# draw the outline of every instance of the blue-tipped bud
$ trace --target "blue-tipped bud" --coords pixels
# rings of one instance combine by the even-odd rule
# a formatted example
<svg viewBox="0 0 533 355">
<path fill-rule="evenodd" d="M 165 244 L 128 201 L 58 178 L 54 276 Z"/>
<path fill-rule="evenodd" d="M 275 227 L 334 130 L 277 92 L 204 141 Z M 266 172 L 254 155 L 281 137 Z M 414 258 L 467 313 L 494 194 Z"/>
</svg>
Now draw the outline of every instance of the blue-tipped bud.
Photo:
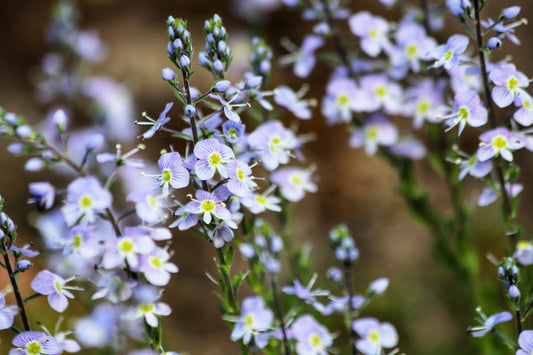
<svg viewBox="0 0 533 355">
<path fill-rule="evenodd" d="M 501 43 L 502 44 L 500 39 L 496 37 L 493 37 L 489 39 L 487 43 L 487 47 L 492 50 L 496 49 L 501 47 Z"/>
<path fill-rule="evenodd" d="M 34 172 L 42 170 L 45 166 L 46 164 L 44 160 L 38 157 L 33 157 L 28 160 L 25 164 L 24 168 L 26 171 L 30 171 Z"/>
<path fill-rule="evenodd" d="M 23 138 L 28 138 L 31 136 L 32 132 L 31 128 L 29 126 L 25 125 L 21 125 L 16 128 L 16 133 L 18 137 Z"/>
<path fill-rule="evenodd" d="M 167 24 L 170 26 L 174 21 L 174 17 L 170 15 L 169 16 L 167 20 Z"/>
<path fill-rule="evenodd" d="M 339 269 L 335 267 L 332 267 L 328 269 L 327 274 L 328 278 L 333 282 L 336 283 L 340 283 L 342 280 L 342 271 Z"/>
<path fill-rule="evenodd" d="M 4 119 L 8 124 L 12 125 L 16 125 L 18 124 L 18 120 L 15 114 L 10 112 L 9 112 L 4 115 Z"/>
<path fill-rule="evenodd" d="M 16 142 L 9 144 L 7 148 L 8 151 L 13 154 L 21 154 L 24 150 L 25 147 L 24 143 L 20 142 Z"/>
<path fill-rule="evenodd" d="M 223 41 L 219 41 L 218 44 L 218 51 L 221 53 L 225 52 L 227 47 L 226 43 Z"/>
<path fill-rule="evenodd" d="M 54 123 L 56 127 L 59 132 L 63 132 L 65 130 L 67 122 L 67 117 L 64 110 L 62 109 L 57 109 L 53 114 L 52 118 Z"/>
<path fill-rule="evenodd" d="M 240 251 L 244 258 L 248 259 L 252 259 L 255 255 L 255 251 L 252 245 L 245 243 L 244 243 L 239 246 Z"/>
<path fill-rule="evenodd" d="M 175 52 L 174 51 L 173 45 L 172 42 L 168 42 L 167 47 L 167 51 L 169 55 L 173 57 Z"/>
<path fill-rule="evenodd" d="M 17 269 L 22 272 L 26 271 L 27 270 L 33 266 L 33 265 L 29 260 L 23 259 L 24 260 L 20 260 L 17 264 Z"/>
<path fill-rule="evenodd" d="M 520 297 L 520 292 L 517 286 L 515 285 L 513 285 L 509 287 L 508 292 L 509 296 L 514 299 Z"/>
<path fill-rule="evenodd" d="M 209 68 L 212 64 L 209 58 L 205 52 L 200 52 L 198 56 L 199 60 L 200 63 L 202 67 L 204 67 Z"/>
<path fill-rule="evenodd" d="M 182 55 L 180 59 L 180 63 L 183 68 L 188 68 L 190 66 L 191 62 L 189 57 L 185 55 Z"/>
<path fill-rule="evenodd" d="M 3 230 L 4 228 L 10 232 L 13 233 L 15 228 L 15 225 L 11 218 L 4 212 L 0 212 L 0 226 L 1 226 Z"/>
<path fill-rule="evenodd" d="M 216 72 L 220 72 L 224 71 L 224 66 L 222 62 L 218 59 L 216 59 L 213 64 L 213 68 Z"/>
<path fill-rule="evenodd" d="M 521 9 L 521 7 L 519 6 L 511 6 L 511 7 L 504 9 L 502 14 L 505 19 L 511 19 L 517 17 Z"/>
<path fill-rule="evenodd" d="M 179 39 L 175 39 L 172 45 L 173 45 L 173 48 L 177 50 L 183 50 L 183 45 L 182 41 L 178 38 Z"/>
<path fill-rule="evenodd" d="M 226 92 L 230 87 L 231 86 L 231 82 L 228 80 L 219 80 L 221 81 L 216 82 L 214 86 L 215 90 L 220 93 L 222 92 Z"/>
<path fill-rule="evenodd" d="M 250 76 L 246 81 L 246 86 L 250 88 L 256 88 L 260 86 L 262 82 L 263 78 L 260 76 Z"/>
<path fill-rule="evenodd" d="M 271 245 L 270 246 L 271 252 L 275 254 L 280 252 L 283 248 L 283 241 L 281 237 L 277 236 L 273 236 L 271 241 Z"/>
<path fill-rule="evenodd" d="M 104 138 L 102 134 L 96 134 L 91 136 L 88 140 L 86 144 L 86 149 L 89 151 L 97 150 L 97 149 L 101 148 L 104 143 Z"/>
<path fill-rule="evenodd" d="M 169 26 L 168 29 L 168 33 L 170 38 L 175 38 L 175 34 L 174 30 L 172 26 Z"/>
<path fill-rule="evenodd" d="M 162 70 L 162 78 L 166 81 L 172 82 L 175 80 L 176 76 L 173 70 L 168 67 L 167 67 Z"/>
<path fill-rule="evenodd" d="M 185 115 L 190 117 L 195 115 L 196 114 L 196 110 L 194 106 L 189 104 L 189 105 L 186 106 L 184 110 Z"/>
</svg>

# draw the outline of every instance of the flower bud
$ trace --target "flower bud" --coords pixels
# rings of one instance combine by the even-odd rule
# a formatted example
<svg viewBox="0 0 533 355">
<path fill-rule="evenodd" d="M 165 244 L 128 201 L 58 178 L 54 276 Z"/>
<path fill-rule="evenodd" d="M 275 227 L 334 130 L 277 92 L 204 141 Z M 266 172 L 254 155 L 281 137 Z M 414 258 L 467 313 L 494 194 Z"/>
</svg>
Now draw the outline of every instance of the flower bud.
<svg viewBox="0 0 533 355">
<path fill-rule="evenodd" d="M 222 62 L 218 59 L 216 59 L 213 64 L 213 69 L 217 72 L 222 72 L 224 70 L 224 66 Z"/>
<path fill-rule="evenodd" d="M 19 138 L 28 138 L 31 136 L 32 132 L 31 128 L 29 126 L 25 125 L 21 125 L 16 128 L 16 132 Z"/>
<path fill-rule="evenodd" d="M 224 92 L 228 90 L 231 85 L 231 82 L 228 80 L 221 80 L 217 82 L 216 82 L 214 86 L 215 90 L 218 92 Z"/>
<path fill-rule="evenodd" d="M 502 44 L 500 39 L 496 37 L 493 37 L 489 39 L 487 43 L 487 47 L 492 50 L 499 48 L 501 45 Z"/>
<path fill-rule="evenodd" d="M 186 68 L 190 66 L 191 62 L 189 57 L 185 55 L 182 55 L 180 59 L 180 63 L 182 67 Z"/>
<path fill-rule="evenodd" d="M 521 9 L 521 7 L 519 6 L 512 6 L 503 10 L 503 17 L 506 19 L 511 19 L 517 17 Z"/>
<path fill-rule="evenodd" d="M 196 110 L 194 106 L 189 104 L 189 105 L 186 106 L 184 110 L 185 115 L 190 117 L 196 114 Z"/>
<path fill-rule="evenodd" d="M 517 286 L 515 285 L 513 285 L 509 287 L 508 292 L 509 296 L 514 299 L 520 297 L 520 292 Z"/>
<path fill-rule="evenodd" d="M 19 261 L 18 260 L 17 266 L 17 270 L 23 272 L 27 270 L 33 266 L 33 264 L 28 260 L 24 259 Z"/>
<path fill-rule="evenodd" d="M 99 134 L 95 134 L 90 137 L 89 138 L 86 144 L 86 149 L 89 151 L 91 151 L 99 149 L 104 143 L 104 139 L 103 135 Z"/>
<path fill-rule="evenodd" d="M 169 81 L 170 82 L 174 81 L 176 77 L 174 71 L 168 67 L 167 67 L 162 70 L 162 77 L 165 81 Z"/>
<path fill-rule="evenodd" d="M 62 109 L 57 109 L 53 114 L 52 118 L 54 123 L 56 127 L 59 132 L 63 132 L 65 130 L 67 121 L 67 117 L 64 110 Z"/>
</svg>

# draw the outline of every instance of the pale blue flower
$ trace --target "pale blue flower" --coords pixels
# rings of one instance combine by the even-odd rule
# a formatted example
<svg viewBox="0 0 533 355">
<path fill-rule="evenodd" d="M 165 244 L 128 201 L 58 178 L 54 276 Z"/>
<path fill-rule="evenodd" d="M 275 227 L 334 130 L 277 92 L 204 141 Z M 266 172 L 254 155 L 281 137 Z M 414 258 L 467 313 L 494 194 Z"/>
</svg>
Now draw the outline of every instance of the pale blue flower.
<svg viewBox="0 0 533 355">
<path fill-rule="evenodd" d="M 234 341 L 241 339 L 244 344 L 249 344 L 253 337 L 259 333 L 267 331 L 272 326 L 273 318 L 273 312 L 265 306 L 264 300 L 258 296 L 244 298 L 241 308 L 241 314 L 236 324 L 233 329 L 231 336 L 231 340 Z M 257 340 L 256 345 L 261 348 L 267 345 L 265 344 L 257 344 Z"/>
<path fill-rule="evenodd" d="M 62 207 L 62 212 L 68 225 L 72 226 L 77 223 L 86 224 L 94 224 L 97 220 L 98 214 L 111 206 L 112 196 L 110 192 L 102 187 L 97 179 L 91 176 L 76 178 L 67 188 L 67 193 L 66 204 Z"/>
<path fill-rule="evenodd" d="M 501 312 L 491 316 L 487 318 L 483 313 L 480 313 L 483 318 L 483 326 L 473 327 L 469 329 L 473 337 L 481 337 L 493 330 L 493 329 L 498 323 L 507 322 L 513 318 L 512 314 L 508 312 Z"/>
<path fill-rule="evenodd" d="M 235 158 L 233 150 L 229 147 L 221 143 L 216 138 L 210 138 L 198 142 L 194 148 L 194 154 L 198 160 L 195 164 L 195 172 L 199 179 L 204 180 L 212 179 L 216 171 L 224 178 L 228 178 L 228 173 L 225 165 Z"/>
<path fill-rule="evenodd" d="M 37 274 L 31 284 L 31 288 L 38 293 L 48 296 L 48 302 L 52 308 L 58 312 L 63 312 L 68 306 L 68 298 L 74 298 L 74 295 L 68 290 L 82 290 L 78 287 L 66 286 L 66 283 L 73 279 L 64 280 L 62 277 L 47 270 L 43 270 Z"/>
<path fill-rule="evenodd" d="M 518 340 L 518 344 L 520 348 L 516 353 L 515 355 L 529 355 L 533 353 L 533 330 L 523 330 L 519 335 Z"/>
<path fill-rule="evenodd" d="M 430 56 L 437 60 L 431 67 L 436 68 L 443 66 L 447 70 L 449 70 L 456 66 L 460 61 L 460 56 L 466 49 L 468 45 L 468 38 L 463 35 L 457 34 L 451 36 L 448 40 L 446 44 L 440 45 L 430 52 Z"/>
<path fill-rule="evenodd" d="M 308 314 L 304 314 L 295 320 L 290 329 L 293 336 L 296 341 L 296 353 L 299 355 L 326 355 L 328 352 L 328 348 L 332 346 L 334 337 L 324 326 L 317 322 L 315 318 Z"/>
<path fill-rule="evenodd" d="M 376 318 L 361 318 L 354 321 L 351 328 L 361 337 L 356 342 L 356 347 L 363 355 L 377 355 L 381 354 L 383 348 L 394 348 L 398 343 L 398 335 L 396 330 L 393 325 L 387 322 L 380 323 Z"/>
<path fill-rule="evenodd" d="M 52 355 L 57 355 L 63 352 L 63 348 L 55 338 L 43 332 L 31 331 L 27 331 L 16 335 L 12 342 L 12 343 L 16 348 L 10 350 L 8 355 L 37 355 L 41 354 Z"/>
</svg>

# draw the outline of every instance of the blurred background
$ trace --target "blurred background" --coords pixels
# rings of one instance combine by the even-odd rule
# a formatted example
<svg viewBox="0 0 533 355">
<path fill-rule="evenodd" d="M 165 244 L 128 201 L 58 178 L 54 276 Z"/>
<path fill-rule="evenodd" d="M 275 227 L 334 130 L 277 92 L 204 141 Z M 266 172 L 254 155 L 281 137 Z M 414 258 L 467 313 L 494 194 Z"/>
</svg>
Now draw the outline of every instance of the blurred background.
<svg viewBox="0 0 533 355">
<path fill-rule="evenodd" d="M 375 301 L 365 313 L 395 324 L 400 334 L 400 349 L 408 354 L 475 354 L 474 339 L 466 335 L 467 326 L 474 324 L 474 305 L 465 302 L 467 292 L 449 271 L 434 260 L 431 235 L 411 218 L 402 199 L 396 192 L 397 175 L 384 161 L 348 147 L 348 128 L 344 126 L 327 126 L 317 107 L 311 121 L 299 121 L 298 133 L 316 132 L 316 139 L 305 146 L 306 161 L 316 164 L 319 191 L 291 207 L 289 232 L 297 245 L 309 245 L 313 267 L 319 271 L 319 284 L 327 286 L 325 272 L 334 262 L 327 240 L 328 230 L 338 223 L 345 222 L 354 236 L 361 255 L 355 270 L 357 292 L 363 292 L 371 281 L 379 277 L 387 277 L 392 281 L 386 295 Z M 131 113 L 131 125 L 144 110 L 152 117 L 157 117 L 166 103 L 174 100 L 172 92 L 161 78 L 161 69 L 170 65 L 166 52 L 167 37 L 166 20 L 169 15 L 187 19 L 197 53 L 204 44 L 203 22 L 215 13 L 221 14 L 228 31 L 234 59 L 229 79 L 237 81 L 248 68 L 248 59 L 252 37 L 259 34 L 272 46 L 275 58 L 287 53 L 279 43 L 286 37 L 298 45 L 313 24 L 301 20 L 299 13 L 281 8 L 275 0 L 263 2 L 263 8 L 253 6 L 251 1 L 173 0 L 79 0 L 80 28 L 97 31 L 106 46 L 106 59 L 87 69 L 88 74 L 107 76 L 126 86 L 133 95 L 136 111 Z M 191 354 L 218 355 L 239 353 L 238 347 L 229 340 L 230 330 L 220 318 L 214 286 L 204 273 L 217 273 L 213 261 L 215 254 L 212 246 L 193 234 L 175 233 L 173 241 L 174 261 L 180 268 L 167 288 L 164 300 L 172 305 L 173 315 L 164 319 L 164 337 L 169 349 Z M 44 0 L 0 1 L 0 105 L 7 110 L 23 115 L 33 124 L 41 122 L 49 107 L 38 100 L 36 87 L 43 57 L 51 49 L 44 36 L 55 1 Z M 28 222 L 28 183 L 49 178 L 47 173 L 28 173 L 23 170 L 26 159 L 6 153 L 8 141 L 4 138 L 0 143 L 0 193 L 7 201 L 5 209 L 18 225 L 21 237 L 40 246 L 37 232 Z M 478 251 L 485 282 L 496 285 L 496 269 L 484 256 L 492 252 L 499 259 L 508 245 L 501 226 L 500 209 L 497 203 L 490 207 L 476 208 L 472 234 Z M 293 75 L 291 68 L 278 66 L 276 62 L 270 88 L 283 83 L 296 90 L 308 82 L 311 88 L 306 97 L 322 98 L 331 68 L 319 64 L 308 79 L 300 80 Z M 450 213 L 451 209 L 444 185 L 423 161 L 416 165 L 421 186 L 430 190 L 432 199 L 443 213 Z M 524 43 L 519 47 L 506 41 L 500 55 L 512 55 L 518 68 L 527 75 L 533 50 L 527 27 L 521 27 L 516 32 Z M 519 218 L 525 224 L 525 239 L 531 239 L 533 193 L 527 185 L 522 198 Z M 399 14 L 374 1 L 351 4 L 353 12 L 361 10 L 360 6 L 391 19 L 398 19 Z M 205 91 L 211 83 L 211 77 L 197 65 L 192 84 Z M 159 149 L 168 146 L 172 141 L 152 140 L 144 157 L 155 160 Z M 521 182 L 531 181 L 533 170 L 525 152 L 517 158 L 523 166 Z M 482 187 L 468 179 L 467 199 L 474 203 Z M 49 308 L 41 300 L 30 303 L 30 314 L 47 314 Z M 531 14 L 532 3 L 523 0 L 505 4 L 522 6 L 522 17 Z M 28 286 L 33 275 L 22 274 L 21 281 L 25 295 L 32 292 Z M 455 20 L 447 18 L 447 34 L 461 31 Z M 488 11 L 496 18 L 501 2 L 493 1 Z M 7 353 L 10 341 L 8 336 L 0 345 L 0 353 Z M 7 284 L 7 278 L 2 274 L 0 288 Z M 50 311 L 50 328 L 57 316 Z M 439 34 L 439 43 L 446 41 L 445 34 Z M 488 314 L 500 309 L 486 309 Z M 70 311 L 76 311 L 76 305 L 71 305 Z M 43 266 L 37 265 L 34 274 Z M 500 291 L 494 297 L 503 297 Z"/>
</svg>

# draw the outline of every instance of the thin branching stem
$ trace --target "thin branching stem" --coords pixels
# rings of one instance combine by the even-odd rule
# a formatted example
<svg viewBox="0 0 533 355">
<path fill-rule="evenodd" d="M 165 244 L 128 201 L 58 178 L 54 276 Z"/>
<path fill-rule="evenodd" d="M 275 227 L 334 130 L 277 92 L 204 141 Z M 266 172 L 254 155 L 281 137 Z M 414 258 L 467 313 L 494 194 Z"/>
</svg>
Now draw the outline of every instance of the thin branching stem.
<svg viewBox="0 0 533 355">
<path fill-rule="evenodd" d="M 9 252 L 6 245 L 5 246 L 5 240 L 2 245 L 3 249 L 3 254 L 5 265 L 13 290 L 19 310 L 23 325 L 25 331 L 31 331 L 30 327 L 27 314 L 25 308 L 24 302 L 22 298 L 15 273 L 9 259 Z"/>
<path fill-rule="evenodd" d="M 291 355 L 288 339 L 282 306 L 279 297 L 277 283 L 274 275 L 269 273 L 272 292 L 274 304 L 274 308 L 278 319 L 279 320 L 283 338 L 282 341 L 285 355 Z"/>
<path fill-rule="evenodd" d="M 482 35 L 480 16 L 480 11 L 479 0 L 473 0 L 476 26 L 476 38 L 479 61 L 480 61 L 482 79 L 483 83 L 485 99 L 486 101 L 489 119 L 489 123 L 492 130 L 497 127 L 497 123 L 495 115 L 494 104 L 491 96 L 488 77 L 487 68 Z M 506 230 L 512 217 L 512 210 L 510 200 L 505 185 L 505 181 L 502 167 L 500 162 L 496 168 L 496 173 L 503 200 L 503 210 Z"/>
</svg>

